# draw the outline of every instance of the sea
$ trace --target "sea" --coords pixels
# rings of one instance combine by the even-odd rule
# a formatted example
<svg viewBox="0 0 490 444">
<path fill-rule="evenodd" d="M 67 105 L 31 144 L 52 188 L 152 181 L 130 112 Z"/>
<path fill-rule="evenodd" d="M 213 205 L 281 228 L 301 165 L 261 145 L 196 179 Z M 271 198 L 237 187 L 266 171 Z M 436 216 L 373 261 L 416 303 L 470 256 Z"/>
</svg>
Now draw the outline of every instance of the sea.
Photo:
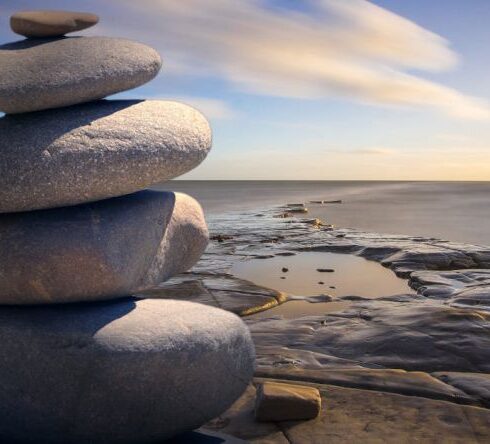
<svg viewBox="0 0 490 444">
<path fill-rule="evenodd" d="M 290 203 L 305 203 L 309 210 L 308 217 L 315 217 L 339 227 L 359 229 L 384 234 L 401 234 L 433 237 L 458 242 L 490 246 L 490 182 L 423 182 L 389 181 L 195 181 L 175 180 L 156 186 L 157 189 L 184 192 L 196 198 L 202 205 L 207 215 L 214 216 L 232 212 L 238 215 L 242 212 L 261 210 Z M 312 200 L 342 200 L 341 204 L 307 205 Z"/>
</svg>

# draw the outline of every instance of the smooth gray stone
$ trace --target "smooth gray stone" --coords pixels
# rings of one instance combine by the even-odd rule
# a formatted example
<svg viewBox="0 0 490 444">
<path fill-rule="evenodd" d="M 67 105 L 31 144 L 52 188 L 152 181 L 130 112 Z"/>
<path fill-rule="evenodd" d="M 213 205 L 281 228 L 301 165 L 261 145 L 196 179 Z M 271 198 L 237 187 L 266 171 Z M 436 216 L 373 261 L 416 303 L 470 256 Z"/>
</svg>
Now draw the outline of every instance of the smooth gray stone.
<svg viewBox="0 0 490 444">
<path fill-rule="evenodd" d="M 77 104 L 103 98 L 109 95 L 137 87 L 153 79 L 161 69 L 161 60 L 159 54 L 152 48 L 140 43 L 124 39 L 104 37 L 74 37 L 69 38 L 25 40 L 0 46 L 0 111 L 7 113 L 22 113 Z"/>
<path fill-rule="evenodd" d="M 24 213 L 9 213 L 0 215 L 0 304 L 47 304 L 63 302 L 93 301 L 121 297 L 155 285 L 190 268 L 198 261 L 208 242 L 208 233 L 201 207 L 195 200 L 185 194 L 166 192 L 144 191 L 126 196 L 83 205 Z"/>
<path fill-rule="evenodd" d="M 191 170 L 201 163 L 211 148 L 211 131 L 207 120 L 196 110 L 180 103 L 164 101 L 101 101 L 60 109 L 21 115 L 7 115 L 0 119 L 0 212 L 14 212 L 73 205 L 132 193 L 180 175 Z"/>
<path fill-rule="evenodd" d="M 35 10 L 31 11 L 23 11 L 13 14 L 10 19 L 10 25 L 13 32 L 30 38 L 59 36 L 91 27 L 98 23 L 99 17 L 95 14 L 80 12 L 64 11 L 42 10 Z"/>
<path fill-rule="evenodd" d="M 114 444 L 159 442 L 176 434 L 195 429 L 225 411 L 243 392 L 252 378 L 254 363 L 254 348 L 247 328 L 237 316 L 221 310 L 184 301 L 123 299 L 113 302 L 32 307 L 0 307 L 0 442 L 84 444 Z"/>
</svg>

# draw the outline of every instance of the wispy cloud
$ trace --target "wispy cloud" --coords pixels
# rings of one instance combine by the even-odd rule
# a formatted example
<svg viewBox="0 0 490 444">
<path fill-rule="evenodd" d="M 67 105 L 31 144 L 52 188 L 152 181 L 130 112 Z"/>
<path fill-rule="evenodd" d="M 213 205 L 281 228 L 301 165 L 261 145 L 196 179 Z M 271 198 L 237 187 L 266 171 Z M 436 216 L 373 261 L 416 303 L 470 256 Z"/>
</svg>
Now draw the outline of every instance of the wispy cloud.
<svg viewBox="0 0 490 444">
<path fill-rule="evenodd" d="M 346 152 L 349 154 L 371 155 L 380 156 L 385 156 L 394 155 L 397 151 L 389 148 L 379 147 L 371 147 L 369 148 L 361 148 L 349 151 Z"/>
<path fill-rule="evenodd" d="M 334 147 L 329 148 L 321 147 L 317 146 L 313 151 L 318 154 L 330 153 L 333 154 L 345 156 L 357 155 L 368 156 L 390 156 L 395 154 L 399 154 L 399 151 L 391 148 L 381 147 L 368 147 L 354 148 L 350 149 L 345 147 Z"/>
<path fill-rule="evenodd" d="M 429 107 L 460 118 L 485 119 L 490 117 L 490 106 L 484 101 L 464 94 L 454 89 L 406 72 L 413 69 L 435 71 L 451 69 L 457 62 L 457 57 L 443 38 L 406 19 L 364 0 L 309 0 L 310 11 L 302 12 L 267 7 L 267 0 L 142 0 L 117 0 L 117 7 L 125 6 L 138 21 L 134 22 L 133 36 L 150 42 L 162 51 L 168 69 L 190 74 L 219 76 L 234 84 L 236 88 L 252 93 L 287 97 L 316 98 L 342 96 L 369 103 L 411 107 Z M 133 22 L 125 20 L 121 24 L 120 34 L 128 35 Z"/>
</svg>

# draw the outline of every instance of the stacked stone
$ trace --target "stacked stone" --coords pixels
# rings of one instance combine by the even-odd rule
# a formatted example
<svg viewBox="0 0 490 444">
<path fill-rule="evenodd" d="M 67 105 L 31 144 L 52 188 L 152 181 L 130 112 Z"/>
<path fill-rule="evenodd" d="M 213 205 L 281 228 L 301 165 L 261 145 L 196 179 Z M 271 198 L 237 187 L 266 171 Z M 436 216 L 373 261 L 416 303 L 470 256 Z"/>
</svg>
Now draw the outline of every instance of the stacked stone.
<svg viewBox="0 0 490 444">
<path fill-rule="evenodd" d="M 0 441 L 5 442 L 90 443 L 129 443 L 154 442 L 199 426 L 226 410 L 246 387 L 253 373 L 254 349 L 247 329 L 238 317 L 221 310 L 184 301 L 143 299 L 127 296 L 189 269 L 199 258 L 208 243 L 208 232 L 200 205 L 185 194 L 144 190 L 152 185 L 190 171 L 205 158 L 211 146 L 211 130 L 203 115 L 186 105 L 165 101 L 100 100 L 108 95 L 139 86 L 155 77 L 161 66 L 160 56 L 151 48 L 133 41 L 103 37 L 64 38 L 64 34 L 97 24 L 96 15 L 54 11 L 20 12 L 11 17 L 11 28 L 28 39 L 0 46 L 0 110 L 8 114 L 0 119 Z"/>
</svg>

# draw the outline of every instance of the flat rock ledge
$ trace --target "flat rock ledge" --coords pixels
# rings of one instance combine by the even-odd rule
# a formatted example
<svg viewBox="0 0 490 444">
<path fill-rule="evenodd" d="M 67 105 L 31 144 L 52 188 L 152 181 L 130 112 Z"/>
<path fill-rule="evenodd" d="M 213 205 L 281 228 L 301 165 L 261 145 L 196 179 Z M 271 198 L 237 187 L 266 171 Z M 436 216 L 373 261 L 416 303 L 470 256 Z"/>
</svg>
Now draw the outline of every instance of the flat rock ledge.
<svg viewBox="0 0 490 444">
<path fill-rule="evenodd" d="M 189 272 L 170 279 L 164 283 L 136 294 L 138 296 L 148 298 L 164 299 L 187 300 L 223 309 L 241 316 L 247 316 L 264 311 L 284 303 L 287 299 L 287 294 L 268 288 L 259 286 L 251 282 L 237 278 L 229 274 L 197 273 Z"/>
<path fill-rule="evenodd" d="M 450 242 L 438 239 L 398 235 L 387 235 L 333 227 L 326 222 L 311 224 L 308 219 L 274 217 L 284 209 L 275 208 L 209 217 L 211 242 L 203 256 L 190 273 L 178 276 L 171 284 L 174 295 L 181 286 L 204 303 L 218 305 L 216 298 L 208 295 L 222 290 L 230 304 L 229 309 L 241 314 L 249 327 L 256 347 L 257 377 L 303 384 L 310 383 L 320 387 L 326 410 L 334 406 L 341 418 L 332 410 L 328 422 L 314 421 L 290 425 L 265 424 L 259 427 L 253 420 L 253 394 L 238 401 L 234 408 L 209 426 L 255 443 L 285 443 L 324 442 L 334 436 L 340 442 L 352 442 L 358 436 L 360 441 L 392 438 L 390 425 L 402 441 L 409 439 L 413 423 L 421 442 L 435 442 L 438 436 L 452 436 L 452 428 L 463 434 L 454 437 L 454 442 L 487 442 L 490 438 L 490 428 L 488 423 L 490 360 L 490 247 Z M 244 282 L 228 274 L 235 261 L 294 255 L 302 251 L 324 251 L 358 255 L 381 264 L 407 280 L 416 293 L 368 299 L 355 295 L 342 298 L 324 297 L 321 302 L 342 303 L 340 309 L 324 314 L 287 319 L 277 316 L 254 316 L 255 310 L 239 310 L 240 302 L 252 306 L 257 293 L 274 294 L 275 290 L 262 288 L 251 282 Z M 281 294 L 269 307 L 292 300 L 314 301 L 309 296 Z M 350 434 L 351 414 L 359 417 L 359 435 Z M 371 404 L 370 397 L 380 404 L 386 401 L 395 414 Z M 422 415 L 417 419 L 410 416 L 412 407 Z M 340 401 L 329 405 L 329 397 L 336 398 Z M 432 430 L 431 418 L 438 418 Z M 293 435 L 292 429 L 301 431 L 301 435 Z M 461 420 L 468 411 L 471 419 Z M 169 289 L 164 283 L 157 291 Z M 316 432 L 308 436 L 308 427 Z"/>
<path fill-rule="evenodd" d="M 490 411 L 479 407 L 458 405 L 448 402 L 396 394 L 341 387 L 325 384 L 302 382 L 302 384 L 319 390 L 322 400 L 322 408 L 318 418 L 307 421 L 255 422 L 254 409 L 256 390 L 255 385 L 250 385 L 242 397 L 225 413 L 206 425 L 205 429 L 225 432 L 254 444 L 323 444 L 328 442 L 343 443 L 411 442 L 430 443 L 441 442 L 441 436 L 448 442 L 463 444 L 471 443 L 482 444 L 488 442 L 490 426 Z M 272 379 L 256 378 L 255 384 L 279 381 Z"/>
</svg>

